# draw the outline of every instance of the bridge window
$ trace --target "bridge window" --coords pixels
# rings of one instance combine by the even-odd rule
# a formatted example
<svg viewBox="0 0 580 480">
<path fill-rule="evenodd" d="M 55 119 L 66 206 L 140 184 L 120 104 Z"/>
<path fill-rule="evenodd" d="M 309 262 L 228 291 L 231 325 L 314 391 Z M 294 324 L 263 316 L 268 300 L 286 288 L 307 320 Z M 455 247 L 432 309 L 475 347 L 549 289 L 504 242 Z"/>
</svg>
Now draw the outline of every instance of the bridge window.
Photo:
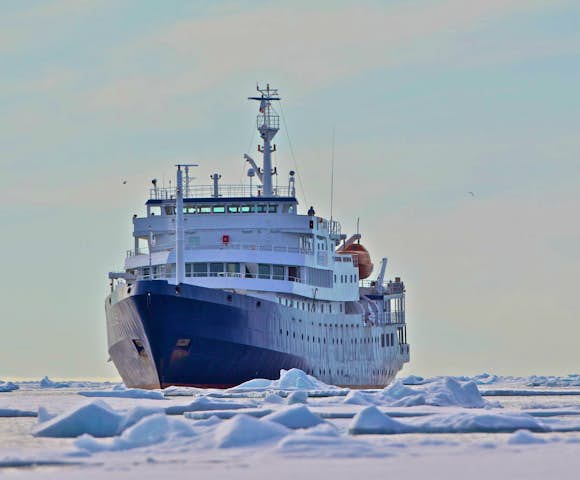
<svg viewBox="0 0 580 480">
<path fill-rule="evenodd" d="M 228 213 L 238 213 L 240 207 L 231 205 L 227 208 Z"/>
<path fill-rule="evenodd" d="M 213 209 L 213 213 L 225 213 L 225 207 L 223 206 L 214 206 Z"/>
<path fill-rule="evenodd" d="M 252 207 L 248 205 L 244 205 L 240 207 L 239 210 L 240 213 L 250 213 L 252 211 Z"/>
<path fill-rule="evenodd" d="M 199 210 L 199 213 L 203 214 L 207 214 L 211 213 L 211 207 L 207 206 L 201 206 Z"/>
<path fill-rule="evenodd" d="M 261 204 L 256 206 L 256 210 L 254 210 L 258 213 L 266 213 L 267 209 L 267 206 Z"/>
<path fill-rule="evenodd" d="M 276 213 L 277 211 L 277 205 L 269 205 L 268 208 L 268 213 Z"/>
</svg>

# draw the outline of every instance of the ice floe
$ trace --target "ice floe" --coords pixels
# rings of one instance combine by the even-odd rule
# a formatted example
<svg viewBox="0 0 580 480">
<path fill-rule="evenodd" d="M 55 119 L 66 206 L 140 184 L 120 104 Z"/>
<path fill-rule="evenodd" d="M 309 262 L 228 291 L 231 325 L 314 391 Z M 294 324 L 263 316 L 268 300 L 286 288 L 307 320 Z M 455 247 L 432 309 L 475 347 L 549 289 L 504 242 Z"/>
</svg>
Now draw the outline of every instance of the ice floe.
<svg viewBox="0 0 580 480">
<path fill-rule="evenodd" d="M 476 384 L 472 381 L 462 382 L 450 377 L 444 377 L 431 382 L 421 389 L 414 389 L 404 385 L 400 379 L 396 381 L 382 392 L 382 401 L 386 404 L 392 406 L 415 406 L 422 405 L 445 406 L 459 406 L 467 408 L 481 408 L 487 405 L 482 397 Z"/>
<path fill-rule="evenodd" d="M 0 381 L 0 393 L 9 392 L 11 392 L 19 389 L 18 385 L 12 382 L 8 382 Z"/>
<path fill-rule="evenodd" d="M 423 417 L 418 417 L 407 420 L 405 424 L 408 428 L 408 432 L 419 433 L 507 433 L 516 431 L 522 429 L 541 432 L 548 431 L 548 427 L 539 420 L 524 413 L 516 412 L 503 412 L 499 413 L 487 412 L 473 412 L 461 412 L 449 414 L 440 414 Z"/>
<path fill-rule="evenodd" d="M 549 376 L 530 376 L 527 385 L 537 387 L 539 386 L 544 387 L 580 387 L 580 374 L 571 374 L 565 377 Z"/>
<path fill-rule="evenodd" d="M 216 429 L 214 438 L 215 446 L 219 448 L 248 447 L 277 441 L 291 432 L 291 430 L 284 426 L 277 423 L 266 420 L 259 420 L 249 416 L 241 414 L 236 416 L 232 419 L 221 423 Z"/>
<path fill-rule="evenodd" d="M 104 390 L 82 391 L 78 394 L 85 397 L 110 398 L 122 398 L 143 399 L 164 400 L 165 398 L 164 394 L 160 391 L 154 390 L 149 390 L 130 388 L 132 389 L 122 388 L 114 388 L 110 390 Z"/>
<path fill-rule="evenodd" d="M 49 379 L 48 376 L 44 376 L 39 382 L 39 387 L 42 388 L 68 388 L 72 385 L 71 384 L 67 382 L 56 382 Z"/>
<path fill-rule="evenodd" d="M 266 394 L 263 400 L 264 403 L 277 404 L 286 404 L 285 400 L 281 396 L 274 393 Z"/>
<path fill-rule="evenodd" d="M 155 414 L 165 413 L 164 409 L 160 407 L 155 407 L 141 406 L 139 405 L 129 410 L 126 414 L 124 414 L 122 419 L 119 424 L 118 428 L 118 432 L 122 432 L 127 429 L 139 422 L 144 418 L 148 416 L 157 415 Z"/>
<path fill-rule="evenodd" d="M 221 410 L 199 411 L 184 412 L 183 416 L 190 419 L 199 420 L 207 419 L 213 417 L 221 419 L 228 419 L 240 414 L 251 416 L 256 418 L 260 418 L 273 413 L 273 409 L 245 409 L 241 410 L 237 409 L 231 410 Z"/>
<path fill-rule="evenodd" d="M 508 444 L 515 445 L 543 444 L 548 442 L 546 440 L 528 430 L 522 430 L 518 430 L 511 435 L 507 441 Z"/>
<path fill-rule="evenodd" d="M 372 403 L 364 394 L 357 390 L 351 390 L 342 401 L 342 403 L 352 405 L 371 405 Z"/>
<path fill-rule="evenodd" d="M 81 449 L 93 452 L 126 450 L 131 449 L 154 445 L 184 437 L 189 438 L 197 435 L 192 426 L 187 422 L 181 419 L 169 417 L 163 413 L 159 413 L 143 418 L 127 429 L 119 436 L 109 440 L 98 440 L 92 435 L 84 435 L 78 438 L 75 442 L 75 446 Z"/>
<path fill-rule="evenodd" d="M 402 378 L 401 381 L 404 385 L 422 385 L 428 382 L 428 380 L 425 380 L 423 377 L 414 375 L 409 375 L 409 376 Z"/>
<path fill-rule="evenodd" d="M 0 418 L 5 417 L 3 418 L 10 417 L 37 417 L 37 412 L 29 410 L 25 410 L 9 408 L 0 408 Z"/>
<path fill-rule="evenodd" d="M 272 390 L 293 390 L 316 391 L 326 392 L 330 390 L 341 390 L 337 387 L 326 384 L 301 370 L 296 368 L 288 370 L 281 370 L 279 379 L 275 380 L 261 379 L 256 379 L 250 380 L 230 389 L 230 391 L 249 391 Z"/>
<path fill-rule="evenodd" d="M 391 418 L 382 412 L 375 406 L 369 406 L 357 413 L 350 424 L 348 428 L 349 433 L 356 435 L 363 434 L 391 434 L 408 432 L 410 428 L 398 421 Z"/>
<path fill-rule="evenodd" d="M 247 402 L 231 401 L 215 398 L 210 398 L 203 396 L 199 396 L 190 403 L 186 405 L 177 405 L 165 408 L 166 413 L 170 415 L 181 415 L 187 412 L 222 410 L 233 410 L 256 407 L 258 402 L 245 401 Z"/>
<path fill-rule="evenodd" d="M 264 420 L 267 420 L 278 423 L 292 429 L 301 429 L 314 427 L 325 422 L 319 416 L 315 414 L 305 405 L 296 405 L 281 410 L 264 417 Z"/>
<path fill-rule="evenodd" d="M 287 398 L 287 402 L 289 405 L 296 404 L 303 404 L 307 403 L 308 399 L 308 394 L 307 392 L 302 390 L 298 390 L 293 392 L 289 394 Z"/>
<path fill-rule="evenodd" d="M 55 417 L 45 422 L 39 424 L 34 431 L 34 435 L 40 437 L 53 437 L 70 438 L 77 437 L 83 434 L 89 434 L 95 437 L 106 437 L 115 435 L 123 418 L 123 416 L 117 412 L 104 402 L 97 400 Z"/>
</svg>

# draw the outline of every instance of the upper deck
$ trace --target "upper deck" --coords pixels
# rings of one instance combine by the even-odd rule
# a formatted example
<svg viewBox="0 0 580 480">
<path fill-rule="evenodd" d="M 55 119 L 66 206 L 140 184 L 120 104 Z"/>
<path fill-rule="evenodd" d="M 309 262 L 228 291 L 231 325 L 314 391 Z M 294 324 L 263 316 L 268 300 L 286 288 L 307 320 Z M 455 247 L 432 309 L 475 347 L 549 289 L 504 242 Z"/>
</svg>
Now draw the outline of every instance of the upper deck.
<svg viewBox="0 0 580 480">
<path fill-rule="evenodd" d="M 234 199 L 259 200 L 270 199 L 280 201 L 292 201 L 298 204 L 295 194 L 294 188 L 290 186 L 274 187 L 272 191 L 272 195 L 267 197 L 263 196 L 263 190 L 260 185 L 230 184 L 206 185 L 188 185 L 186 181 L 183 190 L 184 203 L 190 200 L 206 202 L 218 199 Z M 175 201 L 177 192 L 176 187 L 165 187 L 161 188 L 151 188 L 149 192 L 149 199 L 146 204 L 157 204 L 166 201 Z"/>
</svg>

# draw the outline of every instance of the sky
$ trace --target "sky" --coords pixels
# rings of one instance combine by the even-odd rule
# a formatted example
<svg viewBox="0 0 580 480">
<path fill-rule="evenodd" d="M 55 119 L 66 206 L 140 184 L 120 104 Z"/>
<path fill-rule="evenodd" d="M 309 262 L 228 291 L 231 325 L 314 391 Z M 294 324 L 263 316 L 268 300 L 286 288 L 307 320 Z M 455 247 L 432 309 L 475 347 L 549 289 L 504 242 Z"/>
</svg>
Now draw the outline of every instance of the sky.
<svg viewBox="0 0 580 480">
<path fill-rule="evenodd" d="M 564 374 L 580 372 L 580 320 L 576 303 L 580 267 L 580 2 L 569 0 L 260 1 L 44 0 L 0 1 L 0 162 L 3 184 L 0 189 L 1 275 L 0 379 L 48 376 L 65 378 L 116 377 L 114 367 L 107 361 L 104 301 L 108 288 L 107 272 L 121 269 L 126 251 L 132 247 L 131 216 L 143 213 L 152 177 L 168 183 L 178 162 L 199 163 L 196 183 L 208 185 L 210 173 L 221 172 L 224 183 L 239 183 L 244 177 L 243 153 L 256 154 L 255 105 L 247 101 L 259 81 L 280 89 L 284 128 L 277 134 L 275 160 L 283 184 L 290 169 L 299 171 L 298 191 L 303 211 L 312 203 L 319 214 L 330 216 L 330 171 L 333 129 L 336 135 L 334 215 L 351 234 L 360 216 L 361 232 L 376 265 L 384 255 L 389 258 L 388 276 L 402 276 L 407 288 L 407 315 L 411 360 L 402 374 Z"/>
</svg>

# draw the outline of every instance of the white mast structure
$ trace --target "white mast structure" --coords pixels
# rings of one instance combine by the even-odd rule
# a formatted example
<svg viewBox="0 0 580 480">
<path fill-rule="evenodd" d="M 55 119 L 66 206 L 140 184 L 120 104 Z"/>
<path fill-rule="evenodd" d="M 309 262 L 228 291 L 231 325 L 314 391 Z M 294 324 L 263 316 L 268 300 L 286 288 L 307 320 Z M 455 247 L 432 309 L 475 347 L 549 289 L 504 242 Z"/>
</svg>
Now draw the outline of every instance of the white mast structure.
<svg viewBox="0 0 580 480">
<path fill-rule="evenodd" d="M 181 167 L 185 167 L 188 182 L 189 180 L 189 167 L 197 167 L 197 164 L 177 164 L 176 183 L 176 220 L 175 224 L 176 234 L 175 232 L 176 242 L 175 252 L 176 262 L 175 278 L 176 286 L 184 282 L 185 276 L 184 245 L 184 232 L 183 209 L 183 200 L 184 196 L 183 187 L 183 180 Z"/>
<path fill-rule="evenodd" d="M 279 117 L 271 106 L 271 102 L 280 100 L 277 89 L 271 89 L 268 83 L 265 89 L 256 86 L 260 96 L 252 97 L 247 98 L 251 100 L 255 100 L 260 102 L 259 113 L 257 117 L 257 128 L 263 141 L 263 146 L 259 146 L 258 149 L 263 155 L 263 167 L 259 177 L 262 182 L 263 188 L 262 195 L 266 197 L 273 197 L 272 178 L 273 172 L 272 168 L 271 153 L 275 151 L 276 147 L 271 145 L 271 141 L 279 130 Z M 247 155 L 244 157 L 249 161 L 256 170 L 259 170 L 253 160 Z"/>
</svg>

